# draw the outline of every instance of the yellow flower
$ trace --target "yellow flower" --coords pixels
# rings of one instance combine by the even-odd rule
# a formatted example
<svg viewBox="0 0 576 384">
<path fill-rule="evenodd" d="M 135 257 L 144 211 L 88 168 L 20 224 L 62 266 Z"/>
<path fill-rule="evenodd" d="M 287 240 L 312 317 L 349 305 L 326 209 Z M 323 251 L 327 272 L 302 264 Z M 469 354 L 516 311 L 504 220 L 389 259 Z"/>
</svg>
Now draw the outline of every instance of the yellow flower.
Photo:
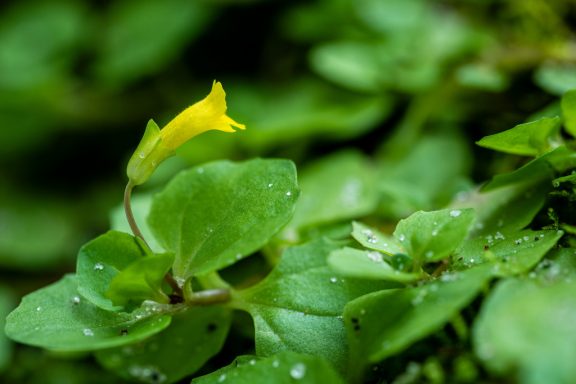
<svg viewBox="0 0 576 384">
<path fill-rule="evenodd" d="M 226 132 L 235 132 L 234 128 L 245 129 L 244 125 L 236 122 L 225 114 L 227 109 L 225 98 L 225 93 L 220 82 L 215 81 L 209 96 L 187 108 L 160 130 L 154 121 L 150 120 L 140 143 L 128 163 L 127 172 L 130 182 L 134 185 L 142 184 L 147 180 L 162 161 L 174 154 L 176 149 L 193 137 L 209 130 L 218 130 Z"/>
</svg>

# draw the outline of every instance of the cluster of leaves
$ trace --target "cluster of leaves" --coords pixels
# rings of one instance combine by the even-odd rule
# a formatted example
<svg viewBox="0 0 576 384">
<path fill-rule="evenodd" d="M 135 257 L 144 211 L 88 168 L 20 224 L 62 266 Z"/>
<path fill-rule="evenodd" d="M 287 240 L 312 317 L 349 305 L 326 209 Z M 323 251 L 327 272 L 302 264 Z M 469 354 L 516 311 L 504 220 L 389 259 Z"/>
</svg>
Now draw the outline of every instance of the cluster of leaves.
<svg viewBox="0 0 576 384">
<path fill-rule="evenodd" d="M 142 122 L 166 109 L 166 118 L 203 94 L 215 77 L 226 82 L 232 115 L 249 127 L 234 139 L 209 132 L 192 141 L 160 169 L 150 187 L 159 188 L 179 170 L 220 158 L 285 157 L 298 163 L 298 188 L 293 167 L 288 161 L 215 162 L 183 172 L 162 193 L 135 195 L 134 207 L 150 249 L 131 235 L 120 208 L 112 213 L 112 231 L 86 244 L 78 254 L 76 273 L 27 297 L 11 318 L 8 332 L 16 340 L 46 348 L 48 352 L 11 343 L 0 332 L 0 382 L 171 382 L 193 374 L 199 382 L 278 380 L 325 381 L 465 382 L 511 380 L 526 382 L 567 382 L 573 375 L 571 276 L 574 270 L 574 160 L 575 104 L 576 70 L 570 19 L 574 17 L 571 0 L 495 1 L 362 0 L 262 1 L 115 0 L 102 7 L 96 1 L 6 2 L 0 17 L 0 120 L 5 128 L 0 133 L 0 327 L 21 296 L 72 271 L 78 248 L 106 226 L 107 211 L 118 202 L 121 166 L 142 132 Z M 479 141 L 482 146 L 517 156 L 492 155 L 469 145 L 481 137 L 509 127 L 535 111 L 528 123 Z M 163 277 L 171 269 L 186 294 L 178 300 Z M 502 172 L 478 192 L 474 184 Z M 91 363 L 91 351 L 105 371 Z M 69 163 L 83 164 L 81 175 Z M 152 29 L 150 20 L 163 20 Z"/>
<path fill-rule="evenodd" d="M 517 170 L 496 176 L 481 189 L 464 192 L 447 209 L 416 212 L 398 222 L 391 236 L 379 227 L 377 217 L 368 215 L 378 209 L 377 198 L 370 199 L 371 177 L 361 178 L 362 157 L 345 152 L 324 168 L 322 163 L 302 176 L 300 201 L 295 166 L 288 160 L 254 160 L 238 163 L 216 161 L 180 173 L 138 213 L 148 218 L 145 233 L 150 234 L 151 247 L 129 234 L 115 229 L 85 245 L 79 252 L 76 273 L 31 294 L 7 317 L 6 332 L 14 340 L 56 351 L 94 351 L 99 363 L 124 378 L 150 383 L 174 382 L 196 372 L 223 348 L 237 310 L 249 313 L 254 323 L 255 356 L 240 356 L 230 365 L 192 380 L 199 383 L 256 382 L 263 376 L 269 382 L 328 380 L 332 382 L 379 380 L 443 382 L 447 376 L 458 382 L 474 382 L 483 377 L 514 377 L 523 383 L 566 382 L 576 374 L 573 363 L 576 352 L 573 332 L 576 246 L 576 223 L 571 222 L 576 194 L 576 151 L 570 147 L 574 141 L 561 135 L 562 124 L 570 136 L 576 137 L 576 90 L 562 97 L 562 117 L 545 117 L 484 138 L 477 144 L 504 152 L 535 157 Z M 271 272 L 257 282 L 240 267 L 243 259 L 258 252 L 271 264 Z M 163 279 L 169 270 L 185 294 L 177 298 Z M 362 215 L 373 224 L 348 221 Z M 335 186 L 332 171 L 342 174 Z M 286 245 L 298 238 L 302 245 Z M 406 368 L 397 370 L 400 360 Z"/>
</svg>

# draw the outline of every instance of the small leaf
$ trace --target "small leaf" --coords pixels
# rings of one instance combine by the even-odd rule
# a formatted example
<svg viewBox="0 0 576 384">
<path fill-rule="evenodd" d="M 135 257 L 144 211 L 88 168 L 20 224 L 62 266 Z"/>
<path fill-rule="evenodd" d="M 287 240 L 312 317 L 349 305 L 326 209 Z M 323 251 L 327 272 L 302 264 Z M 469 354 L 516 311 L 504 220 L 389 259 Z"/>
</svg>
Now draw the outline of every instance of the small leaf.
<svg viewBox="0 0 576 384">
<path fill-rule="evenodd" d="M 159 254 L 146 256 L 135 261 L 117 274 L 110 282 L 109 288 L 106 292 L 106 296 L 111 299 L 115 305 L 125 305 L 130 301 L 142 301 L 148 299 L 161 303 L 167 303 L 170 301 L 168 297 L 162 290 L 162 285 L 165 275 L 170 269 L 174 260 L 173 254 Z"/>
<path fill-rule="evenodd" d="M 473 221 L 475 217 L 474 209 L 445 209 L 440 211 L 426 212 L 420 211 L 399 222 L 394 233 L 395 238 L 405 247 L 408 255 L 412 257 L 415 263 L 437 261 L 447 257 L 454 252 L 466 237 Z"/>
<path fill-rule="evenodd" d="M 176 176 L 163 191 L 155 196 L 149 218 L 149 224 L 163 248 L 176 254 L 173 268 L 175 276 L 184 279 L 193 274 L 205 274 L 232 264 L 262 247 L 291 217 L 299 192 L 296 180 L 296 172 L 293 162 L 286 160 L 270 160 L 257 159 L 240 163 L 233 163 L 226 161 L 215 162 L 185 171 Z"/>
<path fill-rule="evenodd" d="M 550 118 L 546 116 L 536 121 L 518 125 L 511 129 L 495 134 L 487 136 L 476 143 L 483 147 L 488 148 L 507 153 L 519 155 L 532 156 L 538 156 L 548 151 L 553 148 L 554 141 L 560 138 L 558 135 L 561 121 L 559 117 Z"/>
<path fill-rule="evenodd" d="M 376 251 L 364 251 L 352 248 L 347 247 L 331 252 L 327 263 L 336 271 L 343 276 L 364 279 L 369 279 L 393 281 L 403 283 L 407 283 L 415 281 L 419 279 L 422 275 L 415 273 L 408 273 L 402 272 L 394 268 L 384 260 L 382 254 Z"/>
<path fill-rule="evenodd" d="M 404 248 L 400 245 L 396 239 L 391 236 L 387 236 L 376 230 L 359 222 L 353 222 L 353 229 L 352 236 L 355 239 L 366 248 L 382 252 L 388 255 L 392 255 L 406 252 Z"/>
<path fill-rule="evenodd" d="M 218 306 L 189 308 L 186 312 L 174 316 L 169 327 L 142 342 L 124 347 L 98 351 L 95 356 L 103 366 L 128 380 L 137 380 L 145 382 L 176 382 L 200 369 L 210 358 L 220 351 L 230 328 L 230 311 Z"/>
<path fill-rule="evenodd" d="M 539 231 L 523 230 L 525 231 L 503 232 L 497 231 L 491 234 L 467 241 L 454 257 L 466 266 L 487 262 L 495 263 L 493 271 L 497 276 L 505 276 L 525 273 L 534 267 L 558 241 L 563 235 L 563 231 Z"/>
<path fill-rule="evenodd" d="M 564 121 L 566 131 L 574 137 L 576 137 L 576 89 L 566 92 L 562 97 L 561 104 L 562 114 Z"/>
<path fill-rule="evenodd" d="M 351 353 L 350 364 L 352 371 L 356 371 L 356 375 L 360 375 L 363 368 L 400 352 L 418 340 L 424 338 L 439 329 L 472 300 L 490 278 L 490 267 L 478 267 L 463 272 L 446 274 L 438 280 L 418 287 L 376 292 L 360 297 L 346 305 L 344 316 Z"/>
<path fill-rule="evenodd" d="M 479 316 L 474 324 L 473 335 L 474 345 L 477 355 L 491 372 L 506 377 L 513 375 L 521 382 L 529 384 L 546 383 L 570 383 L 576 375 L 576 347 L 576 334 L 574 330 L 574 322 L 576 318 L 576 283 L 571 279 L 543 285 L 532 279 L 506 279 L 499 283 L 482 306 Z"/>
<path fill-rule="evenodd" d="M 247 356 L 241 356 L 228 366 L 204 376 L 192 380 L 192 384 L 219 384 L 223 383 L 246 384 L 260 383 L 264 381 L 268 384 L 281 384 L 297 382 L 304 384 L 329 383 L 338 384 L 344 384 L 343 380 L 325 360 L 314 356 L 300 354 L 289 351 L 283 351 L 273 356 L 262 358 Z"/>
<path fill-rule="evenodd" d="M 115 231 L 111 231 L 85 244 L 80 250 L 77 262 L 77 271 L 78 289 L 80 293 L 94 304 L 105 310 L 118 310 L 122 308 L 114 304 L 107 295 L 111 283 L 120 272 L 128 267 L 134 262 L 150 255 L 149 250 L 135 237 L 125 233 Z"/>
<path fill-rule="evenodd" d="M 58 282 L 25 296 L 20 304 L 6 319 L 6 334 L 15 341 L 49 349 L 63 351 L 88 351 L 125 345 L 143 340 L 167 327 L 170 323 L 170 316 L 162 315 L 150 315 L 144 316 L 139 313 L 134 315 L 106 311 L 92 304 L 78 293 L 76 276 L 68 275 Z"/>
<path fill-rule="evenodd" d="M 326 264 L 327 255 L 339 246 L 326 240 L 317 240 L 301 246 L 289 248 L 283 255 L 279 264 L 263 281 L 252 287 L 237 293 L 241 306 L 251 314 L 254 320 L 256 331 L 256 351 L 259 356 L 268 356 L 287 349 L 292 351 L 324 357 L 338 368 L 345 369 L 344 365 L 347 358 L 347 351 L 345 347 L 345 331 L 340 316 L 345 305 L 349 300 L 373 291 L 397 286 L 396 284 L 344 278 L 338 277 Z"/>
</svg>

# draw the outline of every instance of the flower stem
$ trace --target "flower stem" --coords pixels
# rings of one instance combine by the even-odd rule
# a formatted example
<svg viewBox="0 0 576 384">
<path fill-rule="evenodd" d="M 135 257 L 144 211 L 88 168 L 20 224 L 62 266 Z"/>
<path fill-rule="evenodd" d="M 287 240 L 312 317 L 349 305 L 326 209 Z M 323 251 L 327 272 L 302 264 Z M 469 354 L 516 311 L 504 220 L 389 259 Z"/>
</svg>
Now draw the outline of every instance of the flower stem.
<svg viewBox="0 0 576 384">
<path fill-rule="evenodd" d="M 135 186 L 130 179 L 126 186 L 124 194 L 124 208 L 126 217 L 130 227 L 134 235 L 142 240 L 146 246 L 150 249 L 150 248 L 138 226 L 134 217 L 131 205 L 131 194 Z M 173 292 L 171 296 L 171 300 L 177 302 L 178 298 L 182 298 L 182 290 L 172 275 L 168 272 L 164 277 L 165 282 L 170 286 Z"/>
<path fill-rule="evenodd" d="M 148 245 L 141 232 L 137 224 L 132 211 L 131 204 L 131 196 L 134 185 L 130 179 L 126 186 L 124 194 L 124 208 L 126 217 L 130 227 L 134 235 L 144 241 L 145 244 Z"/>
</svg>

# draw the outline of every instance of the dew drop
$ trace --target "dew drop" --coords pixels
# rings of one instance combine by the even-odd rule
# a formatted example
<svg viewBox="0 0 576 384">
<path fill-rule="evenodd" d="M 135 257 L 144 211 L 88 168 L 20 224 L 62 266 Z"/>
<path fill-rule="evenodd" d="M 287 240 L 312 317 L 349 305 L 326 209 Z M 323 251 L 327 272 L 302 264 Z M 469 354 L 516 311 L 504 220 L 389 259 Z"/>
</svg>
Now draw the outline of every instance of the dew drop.
<svg viewBox="0 0 576 384">
<path fill-rule="evenodd" d="M 528 236 L 524 236 L 523 239 L 525 241 L 529 241 L 530 237 Z"/>
<path fill-rule="evenodd" d="M 451 210 L 449 214 L 450 214 L 451 217 L 459 217 L 461 214 L 462 213 L 461 210 Z"/>
<path fill-rule="evenodd" d="M 272 185 L 274 184 L 270 183 L 267 185 L 269 189 L 270 188 L 274 186 Z"/>
<path fill-rule="evenodd" d="M 434 256 L 434 252 L 430 250 L 426 252 L 425 255 L 426 258 L 432 258 Z"/>
<path fill-rule="evenodd" d="M 240 253 L 239 253 L 235 255 L 235 259 L 238 260 L 240 260 L 242 258 L 242 254 Z"/>
<path fill-rule="evenodd" d="M 280 364 L 281 363 L 277 360 L 275 360 L 272 362 L 272 366 L 275 368 L 278 368 Z"/>
<path fill-rule="evenodd" d="M 197 171 L 198 174 L 203 174 L 204 172 L 204 168 L 198 168 Z"/>
<path fill-rule="evenodd" d="M 337 283 L 338 281 L 339 280 L 335 277 L 331 277 L 330 280 L 331 283 Z"/>
<path fill-rule="evenodd" d="M 400 234 L 398 238 L 400 242 L 401 240 L 401 242 L 405 241 L 406 238 L 404 234 Z"/>
<path fill-rule="evenodd" d="M 140 159 L 144 159 L 145 158 L 145 154 L 142 152 L 141 151 L 138 155 L 138 156 Z"/>
<path fill-rule="evenodd" d="M 372 251 L 367 253 L 367 257 L 372 261 L 376 263 L 382 263 L 383 261 L 383 257 L 381 253 L 380 252 Z"/>
<path fill-rule="evenodd" d="M 431 234 L 433 235 L 431 236 L 437 236 L 438 234 L 438 230 L 436 229 L 434 229 Z"/>
<path fill-rule="evenodd" d="M 39 312 L 43 309 L 41 308 L 43 307 L 39 306 L 37 308 L 36 306 L 36 311 Z"/>
<path fill-rule="evenodd" d="M 224 373 L 225 374 L 221 374 L 218 379 L 218 382 L 221 383 L 225 381 L 226 379 L 226 374 Z"/>
<path fill-rule="evenodd" d="M 291 190 L 290 192 L 289 190 L 287 193 L 286 191 L 286 196 L 291 196 L 292 194 Z"/>
<path fill-rule="evenodd" d="M 296 363 L 290 370 L 290 375 L 293 379 L 298 380 L 304 378 L 304 377 L 306 373 L 306 366 L 302 363 Z"/>
<path fill-rule="evenodd" d="M 72 301 L 72 303 L 76 305 L 79 304 L 80 304 L 81 300 L 79 296 L 74 296 L 71 301 Z"/>
<path fill-rule="evenodd" d="M 97 271 L 102 271 L 104 269 L 104 265 L 100 263 L 96 263 L 94 266 L 94 270 Z"/>
<path fill-rule="evenodd" d="M 256 360 L 255 359 L 251 359 L 249 362 L 250 365 L 255 365 L 256 364 Z"/>
<path fill-rule="evenodd" d="M 83 328 L 83 332 L 84 336 L 94 336 L 94 332 L 90 329 L 89 328 L 85 328 L 84 330 Z"/>
</svg>

